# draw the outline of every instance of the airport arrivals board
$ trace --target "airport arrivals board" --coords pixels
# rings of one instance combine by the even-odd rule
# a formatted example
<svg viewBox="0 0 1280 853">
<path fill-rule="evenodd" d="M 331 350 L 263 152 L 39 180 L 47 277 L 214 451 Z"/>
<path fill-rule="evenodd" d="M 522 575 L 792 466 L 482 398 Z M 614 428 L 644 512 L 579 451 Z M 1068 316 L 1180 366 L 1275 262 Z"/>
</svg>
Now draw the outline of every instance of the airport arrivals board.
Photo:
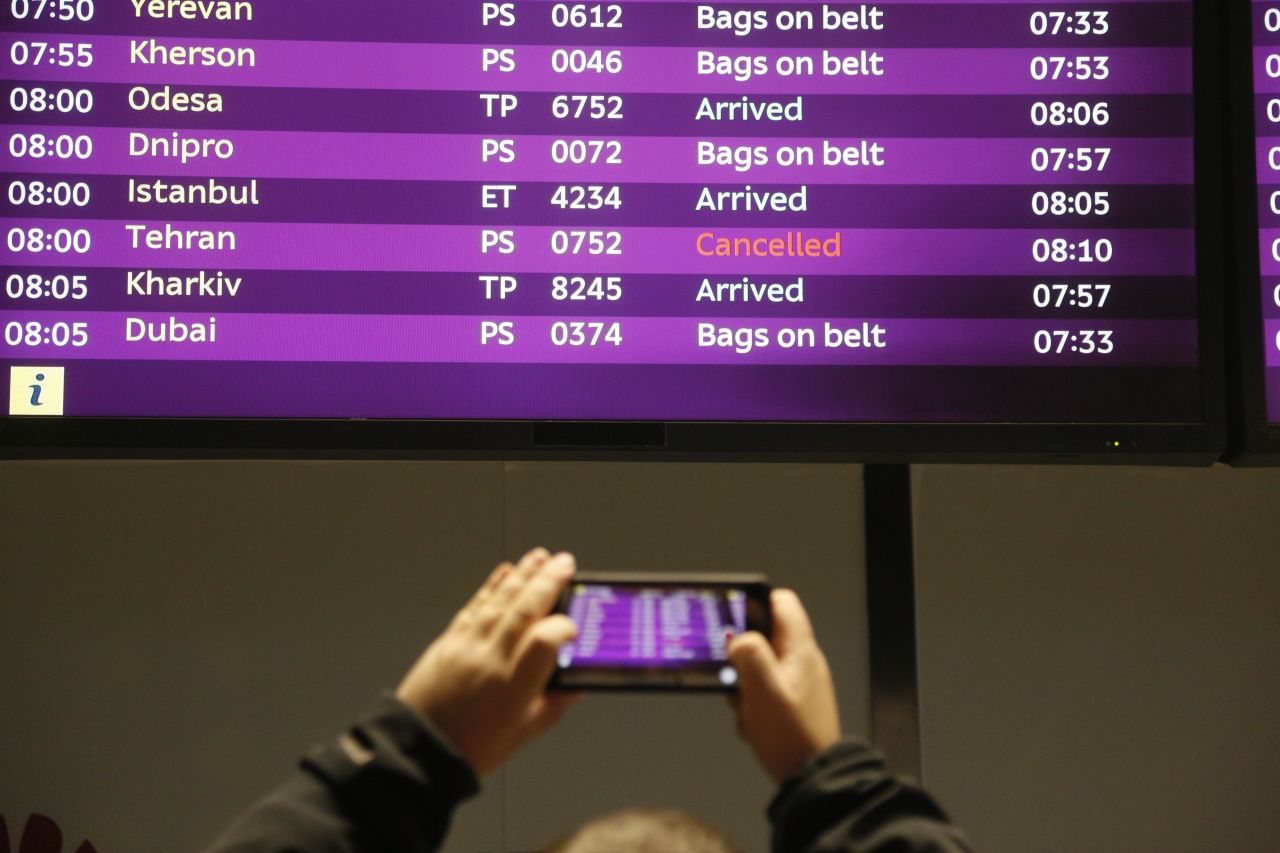
<svg viewBox="0 0 1280 853">
<path fill-rule="evenodd" d="M 1203 422 L 1196 252 L 1192 2 L 1009 2 L 747 3 L 362 0 L 4 0 L 4 288 L 0 296 L 0 367 L 10 390 L 7 416 L 1161 424 Z M 1272 413 L 1278 415 L 1280 352 L 1270 346 Z M 1268 335 L 1276 337 L 1280 305 L 1268 304 Z"/>
<path fill-rule="evenodd" d="M 1257 133 L 1258 214 L 1259 218 L 1262 280 L 1262 308 L 1265 361 L 1264 374 L 1267 421 L 1280 424 L 1280 2 L 1253 1 L 1255 122 Z"/>
</svg>

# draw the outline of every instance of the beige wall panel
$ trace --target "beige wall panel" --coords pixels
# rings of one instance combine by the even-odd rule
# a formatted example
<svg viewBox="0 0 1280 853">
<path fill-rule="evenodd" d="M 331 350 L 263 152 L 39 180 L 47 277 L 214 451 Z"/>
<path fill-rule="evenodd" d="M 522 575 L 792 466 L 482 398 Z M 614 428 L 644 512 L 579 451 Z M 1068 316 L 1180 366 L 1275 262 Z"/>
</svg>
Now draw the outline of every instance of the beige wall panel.
<svg viewBox="0 0 1280 853">
<path fill-rule="evenodd" d="M 55 817 L 70 836 L 91 838 L 102 852 L 198 850 L 239 810 L 283 778 L 309 744 L 332 736 L 384 688 L 394 682 L 501 555 L 502 465 L 487 464 L 194 463 L 182 464 L 0 463 L 0 659 L 0 811 L 14 824 L 34 810 Z M 496 850 L 500 842 L 500 796 L 496 790 L 461 811 L 452 850 Z"/>
<path fill-rule="evenodd" d="M 916 471 L 920 664 L 925 777 L 985 853 L 1187 853 L 1275 850 L 1280 832 L 1280 615 L 1280 472 L 1066 468 L 925 468 Z"/>
</svg>

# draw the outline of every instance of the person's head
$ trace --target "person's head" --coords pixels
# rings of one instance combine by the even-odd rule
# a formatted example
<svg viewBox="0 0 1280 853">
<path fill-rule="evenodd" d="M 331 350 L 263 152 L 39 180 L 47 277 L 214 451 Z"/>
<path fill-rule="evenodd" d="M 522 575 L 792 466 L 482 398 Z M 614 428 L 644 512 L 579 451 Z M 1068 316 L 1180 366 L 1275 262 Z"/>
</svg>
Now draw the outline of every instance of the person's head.
<svg viewBox="0 0 1280 853">
<path fill-rule="evenodd" d="M 563 840 L 550 846 L 544 853 L 740 853 L 739 849 L 725 834 L 692 816 L 677 810 L 629 809 L 591 821 Z"/>
</svg>

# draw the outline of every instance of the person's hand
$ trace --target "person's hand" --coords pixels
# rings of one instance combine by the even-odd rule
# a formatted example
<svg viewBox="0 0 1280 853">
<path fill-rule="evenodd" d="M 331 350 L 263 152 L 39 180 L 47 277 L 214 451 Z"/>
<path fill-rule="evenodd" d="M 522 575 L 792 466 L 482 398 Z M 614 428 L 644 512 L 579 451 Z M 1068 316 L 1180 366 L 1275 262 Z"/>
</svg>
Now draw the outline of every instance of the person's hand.
<svg viewBox="0 0 1280 853">
<path fill-rule="evenodd" d="M 562 645 L 576 638 L 575 624 L 564 615 L 548 615 L 577 568 L 572 554 L 563 553 L 551 556 L 542 548 L 527 553 L 517 566 L 502 564 L 417 661 L 395 693 L 397 697 L 433 723 L 479 776 L 497 769 L 523 745 L 555 724 L 578 695 L 544 692 Z"/>
<path fill-rule="evenodd" d="M 739 732 L 769 775 L 780 785 L 808 760 L 841 739 L 841 730 L 833 680 L 826 658 L 818 646 L 808 616 L 795 592 L 777 589 L 772 593 L 773 625 L 772 643 L 758 632 L 747 632 L 732 638 L 728 651 L 729 660 L 739 672 L 739 691 L 732 701 L 737 712 Z"/>
</svg>

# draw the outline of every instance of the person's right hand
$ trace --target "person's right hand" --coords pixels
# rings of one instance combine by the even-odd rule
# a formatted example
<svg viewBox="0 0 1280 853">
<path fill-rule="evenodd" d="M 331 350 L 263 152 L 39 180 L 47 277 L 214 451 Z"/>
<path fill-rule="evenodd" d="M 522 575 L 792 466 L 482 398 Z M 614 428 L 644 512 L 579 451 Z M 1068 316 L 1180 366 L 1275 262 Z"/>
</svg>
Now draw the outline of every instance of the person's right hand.
<svg viewBox="0 0 1280 853">
<path fill-rule="evenodd" d="M 795 593 L 789 590 L 776 590 L 772 593 L 773 625 L 772 643 L 758 632 L 747 632 L 732 638 L 728 651 L 729 660 L 739 672 L 739 692 L 734 698 L 739 730 L 768 774 L 780 785 L 814 756 L 840 740 L 841 730 L 833 680 L 825 657 L 816 641 L 809 617 Z"/>
<path fill-rule="evenodd" d="M 502 564 L 415 664 L 396 691 L 397 698 L 435 724 L 479 776 L 495 771 L 522 746 L 555 724 L 579 696 L 571 693 L 545 692 L 561 646 L 577 637 L 576 625 L 564 614 L 550 615 L 555 603 L 577 569 L 573 555 L 563 553 L 552 556 L 541 547 L 525 555 L 518 565 Z"/>
</svg>

